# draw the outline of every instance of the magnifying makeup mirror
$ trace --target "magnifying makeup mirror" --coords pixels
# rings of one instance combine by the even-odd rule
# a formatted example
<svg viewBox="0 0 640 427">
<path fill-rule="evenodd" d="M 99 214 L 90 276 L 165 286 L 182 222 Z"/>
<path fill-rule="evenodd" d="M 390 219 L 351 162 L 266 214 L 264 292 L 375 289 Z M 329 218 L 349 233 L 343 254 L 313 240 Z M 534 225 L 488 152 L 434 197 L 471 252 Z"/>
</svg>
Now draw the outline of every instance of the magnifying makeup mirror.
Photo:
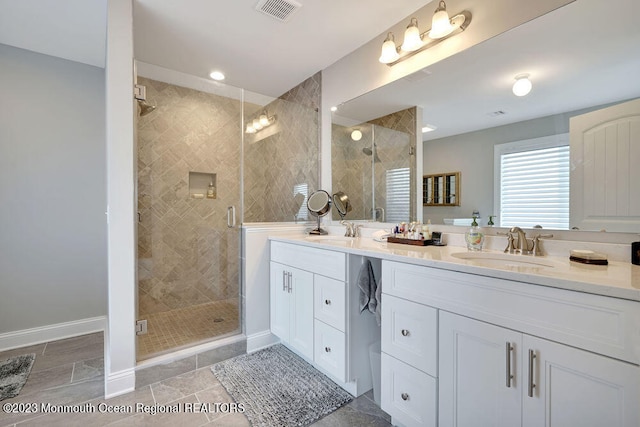
<svg viewBox="0 0 640 427">
<path fill-rule="evenodd" d="M 307 202 L 307 209 L 312 215 L 317 217 L 317 228 L 309 232 L 314 235 L 325 235 L 329 233 L 325 230 L 321 229 L 320 224 L 320 218 L 325 215 L 330 211 L 331 204 L 331 200 L 329 195 L 326 191 L 322 190 L 318 190 L 311 194 Z"/>
<path fill-rule="evenodd" d="M 344 218 L 352 209 L 348 196 L 344 192 L 340 191 L 333 194 L 333 203 L 337 211 L 340 216 L 341 220 L 344 220 Z"/>
</svg>

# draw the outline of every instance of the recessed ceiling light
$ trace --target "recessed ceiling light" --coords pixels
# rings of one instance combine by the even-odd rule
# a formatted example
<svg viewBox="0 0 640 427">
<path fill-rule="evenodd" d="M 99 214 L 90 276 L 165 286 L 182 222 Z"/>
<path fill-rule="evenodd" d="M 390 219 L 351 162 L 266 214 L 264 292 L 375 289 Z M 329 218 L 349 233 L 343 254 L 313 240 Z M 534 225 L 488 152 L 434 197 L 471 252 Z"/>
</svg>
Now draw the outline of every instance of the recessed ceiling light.
<svg viewBox="0 0 640 427">
<path fill-rule="evenodd" d="M 213 80 L 220 81 L 225 79 L 225 75 L 222 72 L 218 71 L 214 71 L 210 73 L 210 76 Z"/>
<path fill-rule="evenodd" d="M 512 86 L 512 90 L 515 95 L 520 97 L 525 96 L 530 92 L 532 88 L 532 84 L 529 78 L 529 74 L 520 74 L 515 77 L 516 81 Z"/>
<path fill-rule="evenodd" d="M 422 129 L 422 133 L 425 133 L 433 131 L 437 129 L 437 127 L 432 125 L 426 124 Z"/>
<path fill-rule="evenodd" d="M 333 112 L 337 111 L 338 108 L 336 106 L 332 106 L 330 109 L 331 112 Z"/>
</svg>

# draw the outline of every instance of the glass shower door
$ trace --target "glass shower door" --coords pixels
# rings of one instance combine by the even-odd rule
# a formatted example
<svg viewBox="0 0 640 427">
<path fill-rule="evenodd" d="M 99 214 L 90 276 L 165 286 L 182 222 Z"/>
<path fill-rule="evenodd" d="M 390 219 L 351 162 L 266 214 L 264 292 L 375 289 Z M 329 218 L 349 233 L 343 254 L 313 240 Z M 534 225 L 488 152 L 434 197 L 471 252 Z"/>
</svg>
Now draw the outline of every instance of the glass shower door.
<svg viewBox="0 0 640 427">
<path fill-rule="evenodd" d="M 242 125 L 242 89 L 224 87 L 224 94 L 213 94 L 139 77 L 138 83 L 146 86 L 147 102 L 157 107 L 138 119 L 138 321 L 146 321 L 147 333 L 138 336 L 137 359 L 143 360 L 157 355 L 237 333 L 241 330 L 240 315 L 240 232 L 238 227 L 232 227 L 234 212 L 240 221 L 241 193 Z"/>
</svg>

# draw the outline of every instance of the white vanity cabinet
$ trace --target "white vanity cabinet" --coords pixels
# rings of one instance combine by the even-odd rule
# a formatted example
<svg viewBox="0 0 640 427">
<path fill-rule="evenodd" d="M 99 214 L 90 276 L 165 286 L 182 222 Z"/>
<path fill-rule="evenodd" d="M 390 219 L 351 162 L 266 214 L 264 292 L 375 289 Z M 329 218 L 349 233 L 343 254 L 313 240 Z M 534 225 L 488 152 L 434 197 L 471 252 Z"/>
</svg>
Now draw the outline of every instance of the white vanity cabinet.
<svg viewBox="0 0 640 427">
<path fill-rule="evenodd" d="M 638 396 L 638 366 L 500 327 L 442 311 L 440 317 L 440 357 L 439 417 L 441 426 L 476 426 L 480 425 L 509 427 L 519 425 L 528 426 L 638 426 L 637 403 L 632 399 Z"/>
<path fill-rule="evenodd" d="M 360 266 L 363 261 L 362 257 L 324 249 L 278 241 L 271 241 L 270 286 L 271 332 L 282 340 L 285 345 L 327 374 L 349 392 L 357 396 L 371 389 L 372 383 L 368 351 L 369 345 L 379 339 L 378 328 L 371 313 L 360 313 L 358 306 L 358 295 L 359 289 L 355 283 Z"/>
<path fill-rule="evenodd" d="M 280 337 L 283 342 L 309 361 L 313 360 L 313 339 L 314 323 L 313 312 L 313 274 L 306 271 L 272 261 L 270 265 L 271 277 L 271 327 L 272 333 Z"/>
<path fill-rule="evenodd" d="M 459 426 L 602 426 L 637 427 L 640 423 L 640 328 L 640 306 L 637 302 L 428 267 L 383 261 L 383 367 L 383 409 L 391 414 L 395 423 L 406 425 L 433 425 L 423 414 L 422 424 L 399 403 L 409 394 L 396 386 L 395 378 L 410 377 L 426 390 L 431 390 L 437 378 L 437 391 L 430 402 L 419 402 L 419 408 L 428 408 L 440 427 Z M 409 351 L 398 353 L 384 336 L 386 331 L 394 329 L 397 316 L 388 315 L 387 303 L 393 307 L 397 299 L 436 311 L 437 339 L 429 338 L 427 344 L 437 352 L 437 371 L 420 380 L 418 376 L 411 377 L 410 368 L 423 373 L 423 368 L 417 369 Z M 398 363 L 403 363 L 400 375 L 396 374 Z"/>
</svg>

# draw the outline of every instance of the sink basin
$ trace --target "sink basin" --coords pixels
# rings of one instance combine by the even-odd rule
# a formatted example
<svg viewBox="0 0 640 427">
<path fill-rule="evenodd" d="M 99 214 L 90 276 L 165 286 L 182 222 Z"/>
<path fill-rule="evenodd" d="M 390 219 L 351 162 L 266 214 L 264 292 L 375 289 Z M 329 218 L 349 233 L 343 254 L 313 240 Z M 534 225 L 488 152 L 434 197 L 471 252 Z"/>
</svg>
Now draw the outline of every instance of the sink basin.
<svg viewBox="0 0 640 427">
<path fill-rule="evenodd" d="M 468 261 L 473 265 L 488 267 L 516 269 L 525 268 L 533 269 L 546 268 L 554 268 L 554 264 L 550 261 L 543 259 L 530 256 L 509 254 L 482 252 L 460 252 L 451 254 L 452 257 Z"/>
<path fill-rule="evenodd" d="M 356 239 L 352 237 L 341 236 L 337 235 L 310 235 L 305 237 L 305 240 L 313 242 L 318 242 L 336 244 L 346 245 L 351 244 Z"/>
</svg>

